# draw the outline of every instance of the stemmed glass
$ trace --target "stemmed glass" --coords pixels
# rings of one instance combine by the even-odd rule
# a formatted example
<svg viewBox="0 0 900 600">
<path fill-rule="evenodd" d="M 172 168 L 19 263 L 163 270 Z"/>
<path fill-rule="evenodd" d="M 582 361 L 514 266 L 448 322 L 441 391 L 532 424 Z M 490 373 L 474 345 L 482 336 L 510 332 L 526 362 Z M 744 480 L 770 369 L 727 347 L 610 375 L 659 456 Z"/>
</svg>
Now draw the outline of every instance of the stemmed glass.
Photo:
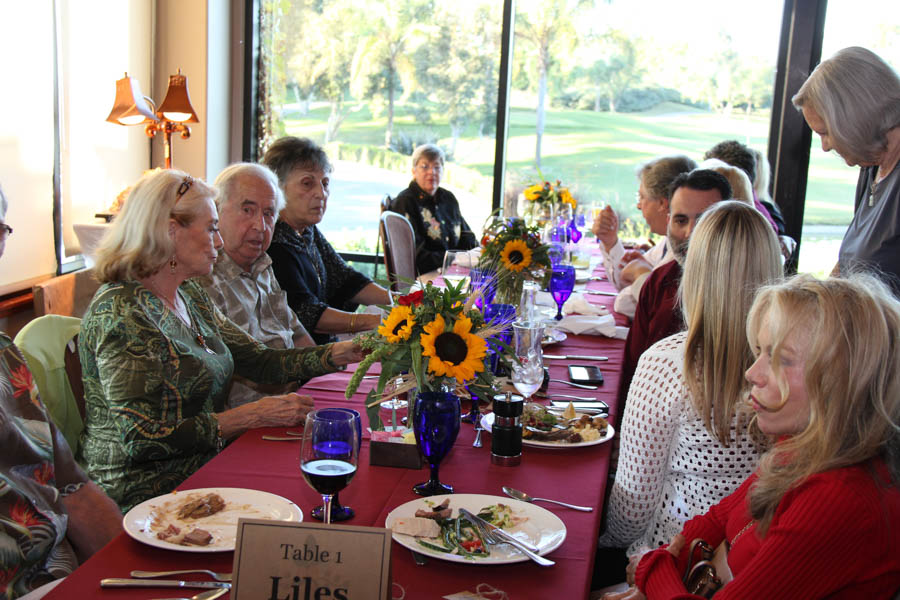
<svg viewBox="0 0 900 600">
<path fill-rule="evenodd" d="M 441 275 L 445 282 L 456 285 L 468 277 L 471 269 L 471 259 L 467 251 L 455 250 L 448 250 L 445 254 Z"/>
<path fill-rule="evenodd" d="M 469 289 L 470 293 L 479 293 L 475 301 L 476 307 L 480 310 L 484 310 L 484 307 L 492 303 L 497 291 L 497 273 L 488 269 L 474 268 L 469 271 L 470 281 Z"/>
<path fill-rule="evenodd" d="M 430 480 L 414 486 L 412 491 L 423 496 L 453 493 L 453 487 L 439 481 L 438 472 L 440 462 L 451 449 L 460 429 L 460 407 L 459 398 L 447 392 L 441 391 L 420 391 L 416 397 L 414 407 L 413 430 L 417 445 L 430 467 Z"/>
<path fill-rule="evenodd" d="M 549 288 L 552 296 L 558 307 L 558 311 L 555 317 L 556 321 L 563 320 L 562 307 L 571 294 L 573 290 L 575 282 L 575 270 L 574 266 L 568 265 L 559 265 L 553 267 L 549 284 Z"/>
<path fill-rule="evenodd" d="M 331 506 L 333 497 L 336 493 L 345 488 L 356 473 L 359 453 L 359 434 L 354 415 L 343 411 L 326 410 L 313 411 L 308 414 L 303 433 L 300 461 L 301 472 L 308 485 L 322 495 L 324 505 L 322 513 L 325 524 L 331 523 Z"/>
<path fill-rule="evenodd" d="M 362 432 L 361 421 L 359 412 L 353 409 L 340 407 L 321 409 L 319 413 L 326 414 L 337 413 L 351 415 L 355 427 L 357 432 L 357 454 L 359 453 L 362 437 Z M 332 499 L 330 513 L 330 521 L 337 522 L 347 520 L 356 515 L 351 507 L 341 505 L 339 500 L 338 493 L 335 493 Z M 313 509 L 310 514 L 314 519 L 323 520 L 324 506 L 318 506 Z"/>
<path fill-rule="evenodd" d="M 513 324 L 513 329 L 516 359 L 512 365 L 512 383 L 517 390 L 524 398 L 526 402 L 539 388 L 543 381 L 543 364 L 541 342 L 543 337 L 544 327 L 533 322 L 518 321 Z"/>
</svg>

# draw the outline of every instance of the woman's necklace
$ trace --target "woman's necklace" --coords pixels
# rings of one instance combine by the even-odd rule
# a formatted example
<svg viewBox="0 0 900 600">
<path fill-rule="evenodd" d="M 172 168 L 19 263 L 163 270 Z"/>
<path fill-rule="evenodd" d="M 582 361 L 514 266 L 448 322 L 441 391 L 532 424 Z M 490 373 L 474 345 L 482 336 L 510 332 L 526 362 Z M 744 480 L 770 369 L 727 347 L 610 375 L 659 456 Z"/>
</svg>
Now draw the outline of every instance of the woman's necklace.
<svg viewBox="0 0 900 600">
<path fill-rule="evenodd" d="M 207 345 L 205 338 L 194 325 L 193 318 L 186 304 L 181 297 L 180 292 L 176 289 L 176 304 L 180 301 L 185 310 L 182 312 L 177 305 L 172 303 L 154 288 L 145 284 L 146 287 L 157 296 L 162 303 L 176 316 L 181 323 L 185 325 L 194 337 L 200 347 L 202 347 L 209 355 L 216 355 L 216 352 Z"/>
<path fill-rule="evenodd" d="M 755 524 L 755 520 L 751 519 L 737 534 L 733 536 L 729 543 L 728 541 L 726 547 L 728 552 L 732 548 L 738 539 L 745 533 Z"/>
</svg>

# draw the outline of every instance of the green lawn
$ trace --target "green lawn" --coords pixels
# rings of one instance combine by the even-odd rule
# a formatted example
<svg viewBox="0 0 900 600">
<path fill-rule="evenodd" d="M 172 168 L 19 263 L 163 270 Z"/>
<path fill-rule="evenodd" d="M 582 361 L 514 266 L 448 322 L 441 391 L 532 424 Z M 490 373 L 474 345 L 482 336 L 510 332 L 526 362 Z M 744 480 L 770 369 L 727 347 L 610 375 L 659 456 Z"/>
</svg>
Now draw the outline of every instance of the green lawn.
<svg viewBox="0 0 900 600">
<path fill-rule="evenodd" d="M 675 104 L 664 104 L 646 112 L 617 114 L 572 110 L 548 110 L 542 145 L 542 173 L 546 179 L 559 179 L 571 186 L 579 202 L 610 201 L 627 216 L 637 216 L 634 200 L 636 188 L 635 167 L 657 155 L 679 152 L 700 160 L 705 150 L 723 139 L 738 139 L 760 149 L 765 148 L 768 131 L 768 114 L 747 117 L 741 113 L 725 116 Z M 847 224 L 851 217 L 857 170 L 846 166 L 837 156 L 822 153 L 816 140 L 812 155 L 804 222 L 811 224 Z M 534 162 L 536 112 L 516 97 L 510 113 L 507 170 L 507 182 L 525 184 L 538 178 Z M 355 105 L 340 128 L 339 142 L 377 146 L 383 145 L 386 117 L 383 113 L 374 118 L 366 105 Z M 493 174 L 494 137 L 478 137 L 474 128 L 469 128 L 457 144 L 454 161 L 489 178 Z M 329 107 L 319 104 L 303 117 L 291 112 L 285 112 L 287 133 L 309 136 L 323 141 Z M 441 136 L 440 144 L 450 146 L 449 128 L 444 120 L 425 125 L 416 123 L 410 107 L 398 106 L 395 117 L 395 132 L 432 131 Z"/>
</svg>

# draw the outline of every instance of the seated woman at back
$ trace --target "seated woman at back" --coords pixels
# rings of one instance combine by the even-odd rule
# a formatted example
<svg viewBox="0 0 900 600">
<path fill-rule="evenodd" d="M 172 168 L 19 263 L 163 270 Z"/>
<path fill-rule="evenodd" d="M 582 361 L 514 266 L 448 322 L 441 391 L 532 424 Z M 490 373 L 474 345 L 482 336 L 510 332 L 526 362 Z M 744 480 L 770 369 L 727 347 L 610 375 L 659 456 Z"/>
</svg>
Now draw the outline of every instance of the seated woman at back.
<svg viewBox="0 0 900 600">
<path fill-rule="evenodd" d="M 165 170 L 145 175 L 134 187 L 98 251 L 95 272 L 102 283 L 84 317 L 78 346 L 83 369 L 86 411 L 82 450 L 89 475 L 125 510 L 146 499 L 169 492 L 219 451 L 227 440 L 252 427 L 299 424 L 312 407 L 312 398 L 293 394 L 269 397 L 222 412 L 233 372 L 261 384 L 285 383 L 333 371 L 339 366 L 360 359 L 359 347 L 349 343 L 293 349 L 271 349 L 253 339 L 221 314 L 194 278 L 209 274 L 223 244 L 218 232 L 214 188 L 179 171 Z"/>
<path fill-rule="evenodd" d="M 335 250 L 317 227 L 324 216 L 330 194 L 330 174 L 333 169 L 324 150 L 309 139 L 288 136 L 278 139 L 266 152 L 262 162 L 276 174 L 285 197 L 285 205 L 279 214 L 268 253 L 272 260 L 272 267 L 279 284 L 287 295 L 288 303 L 317 344 L 336 340 L 335 333 L 352 333 L 374 329 L 380 324 L 381 316 L 377 314 L 355 314 L 359 305 L 391 304 L 391 298 L 388 291 L 348 265 Z"/>
<path fill-rule="evenodd" d="M 742 373 L 752 362 L 752 353 L 743 330 L 756 288 L 782 277 L 778 243 L 769 223 L 751 205 L 738 201 L 726 201 L 715 204 L 703 215 L 692 236 L 679 293 L 687 330 L 659 341 L 642 354 L 629 391 L 622 426 L 618 467 L 610 494 L 606 531 L 600 540 L 600 547 L 627 547 L 633 557 L 663 544 L 680 530 L 687 519 L 701 513 L 736 489 L 756 467 L 760 447 L 747 430 L 751 415 L 745 404 L 749 387 Z M 623 562 L 618 573 L 607 573 L 602 583 L 624 580 Z"/>
<path fill-rule="evenodd" d="M 461 214 L 458 202 L 453 194 L 440 186 L 445 160 L 443 150 L 433 144 L 424 144 L 415 149 L 412 156 L 412 170 L 413 178 L 408 187 L 395 197 L 391 206 L 392 211 L 402 214 L 408 218 L 414 230 L 416 249 L 416 269 L 419 275 L 434 271 L 441 268 L 446 250 L 468 250 L 478 246 L 478 240 Z"/>
<path fill-rule="evenodd" d="M 756 598 L 892 598 L 900 588 L 900 319 L 900 304 L 885 286 L 870 275 L 821 281 L 804 275 L 762 290 L 754 302 L 746 328 L 756 361 L 745 374 L 752 386 L 750 400 L 759 428 L 778 442 L 762 459 L 758 470 L 735 491 L 705 514 L 689 521 L 668 547 L 646 554 L 636 569 L 636 585 L 649 599 L 690 598 L 681 580 L 690 541 L 700 537 L 714 547 L 725 541 L 727 564 L 734 578 L 715 594 L 717 600 Z"/>
</svg>

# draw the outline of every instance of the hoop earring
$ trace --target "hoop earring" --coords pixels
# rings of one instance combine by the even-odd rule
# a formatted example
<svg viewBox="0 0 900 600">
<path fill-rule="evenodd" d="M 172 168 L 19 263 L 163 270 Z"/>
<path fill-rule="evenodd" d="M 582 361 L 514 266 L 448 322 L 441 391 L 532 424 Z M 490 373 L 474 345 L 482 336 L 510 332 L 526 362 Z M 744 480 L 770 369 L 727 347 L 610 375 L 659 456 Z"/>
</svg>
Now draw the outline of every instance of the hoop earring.
<svg viewBox="0 0 900 600">
<path fill-rule="evenodd" d="M 175 275 L 177 265 L 177 261 L 176 260 L 175 255 L 173 255 L 169 262 L 170 272 Z"/>
</svg>

